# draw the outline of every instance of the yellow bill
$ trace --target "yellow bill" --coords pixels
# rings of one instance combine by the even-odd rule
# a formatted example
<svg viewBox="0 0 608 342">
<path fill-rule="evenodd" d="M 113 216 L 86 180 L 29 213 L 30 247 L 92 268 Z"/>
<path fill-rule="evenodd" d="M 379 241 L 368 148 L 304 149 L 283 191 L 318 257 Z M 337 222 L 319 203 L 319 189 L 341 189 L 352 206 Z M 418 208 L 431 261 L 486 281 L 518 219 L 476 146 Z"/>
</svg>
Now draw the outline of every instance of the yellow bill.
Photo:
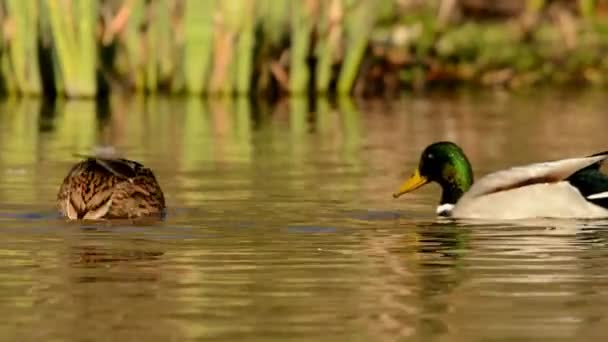
<svg viewBox="0 0 608 342">
<path fill-rule="evenodd" d="M 413 175 L 407 180 L 402 184 L 398 192 L 393 194 L 393 198 L 397 198 L 404 194 L 415 190 L 428 183 L 429 182 L 427 178 L 420 175 L 419 169 L 416 169 Z"/>
</svg>

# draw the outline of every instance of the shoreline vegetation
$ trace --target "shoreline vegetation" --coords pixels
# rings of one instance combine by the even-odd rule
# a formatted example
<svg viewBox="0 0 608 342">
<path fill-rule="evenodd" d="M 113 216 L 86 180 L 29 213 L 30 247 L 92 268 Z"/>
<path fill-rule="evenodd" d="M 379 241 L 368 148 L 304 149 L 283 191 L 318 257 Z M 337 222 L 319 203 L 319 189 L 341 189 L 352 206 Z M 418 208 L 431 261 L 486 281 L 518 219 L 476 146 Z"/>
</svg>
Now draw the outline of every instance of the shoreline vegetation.
<svg viewBox="0 0 608 342">
<path fill-rule="evenodd" d="M 285 95 L 317 94 L 371 96 L 397 93 L 405 89 L 415 91 L 436 87 L 469 86 L 515 88 L 543 84 L 604 86 L 608 81 L 608 0 L 332 0 L 203 0 L 0 0 L 2 31 L 0 75 L 0 91 L 7 95 L 59 96 L 73 98 L 95 97 L 113 92 L 151 94 L 224 95 L 256 95 L 273 98 Z"/>
</svg>

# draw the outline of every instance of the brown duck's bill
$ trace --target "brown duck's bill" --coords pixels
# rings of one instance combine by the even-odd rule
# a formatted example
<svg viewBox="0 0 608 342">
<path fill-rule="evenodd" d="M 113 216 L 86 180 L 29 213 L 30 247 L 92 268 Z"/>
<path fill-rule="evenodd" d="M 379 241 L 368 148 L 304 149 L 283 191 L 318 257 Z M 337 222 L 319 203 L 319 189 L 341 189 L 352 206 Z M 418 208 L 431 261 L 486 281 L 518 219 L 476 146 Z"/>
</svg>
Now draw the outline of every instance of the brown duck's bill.
<svg viewBox="0 0 608 342">
<path fill-rule="evenodd" d="M 420 175 L 419 169 L 416 169 L 412 176 L 402 184 L 398 192 L 393 194 L 393 198 L 397 198 L 404 194 L 415 190 L 428 183 L 429 182 L 427 178 Z"/>
</svg>

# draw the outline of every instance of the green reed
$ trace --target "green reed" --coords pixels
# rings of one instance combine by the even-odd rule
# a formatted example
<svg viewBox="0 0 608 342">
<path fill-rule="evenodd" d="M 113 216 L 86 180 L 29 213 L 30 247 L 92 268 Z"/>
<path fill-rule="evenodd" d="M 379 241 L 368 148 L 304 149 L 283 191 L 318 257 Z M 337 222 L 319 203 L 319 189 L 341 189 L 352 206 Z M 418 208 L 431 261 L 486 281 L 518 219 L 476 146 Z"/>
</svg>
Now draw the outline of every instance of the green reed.
<svg viewBox="0 0 608 342">
<path fill-rule="evenodd" d="M 10 31 L 6 33 L 11 36 L 6 47 L 8 51 L 8 59 L 7 63 L 11 65 L 7 69 L 9 77 L 14 84 L 15 90 L 23 94 L 37 94 L 41 92 L 42 88 L 38 67 L 37 54 L 37 40 L 38 8 L 35 2 L 31 1 L 15 0 L 7 0 L 3 2 L 8 12 L 8 16 L 4 18 L 4 22 L 9 24 Z"/>
<path fill-rule="evenodd" d="M 331 0 L 323 2 L 321 9 L 321 14 L 319 19 L 318 28 L 319 39 L 316 49 L 316 55 L 318 60 L 317 67 L 316 91 L 320 93 L 325 93 L 328 91 L 332 77 L 332 69 L 335 57 L 339 50 L 342 37 L 342 21 L 344 14 L 343 9 L 342 0 Z"/>
<path fill-rule="evenodd" d="M 146 90 L 150 93 L 155 93 L 163 82 L 169 79 L 173 69 L 172 60 L 171 31 L 170 22 L 171 8 L 168 0 L 156 0 L 150 4 L 148 9 L 149 15 L 149 23 L 155 24 L 148 26 L 148 31 L 146 35 L 146 67 L 145 71 L 146 75 Z"/>
<path fill-rule="evenodd" d="M 272 68 L 282 64 L 277 62 L 280 57 L 278 48 L 281 44 L 281 39 L 289 33 L 289 12 L 291 4 L 291 0 L 256 0 L 256 29 L 259 33 L 256 42 L 256 52 L 254 56 L 254 63 L 255 65 L 254 74 L 258 76 L 256 82 L 251 85 L 251 91 L 260 93 L 270 90 L 273 79 L 277 79 L 273 76 Z"/>
<path fill-rule="evenodd" d="M 126 10 L 130 13 L 129 19 L 125 25 L 123 38 L 124 52 L 126 59 L 125 67 L 121 71 L 130 82 L 137 92 L 142 92 L 146 87 L 146 73 L 144 52 L 142 48 L 142 36 L 140 32 L 140 28 L 145 22 L 145 0 L 130 0 L 124 4 Z"/>
<path fill-rule="evenodd" d="M 49 90 L 68 97 L 94 97 L 100 89 L 152 94 L 161 92 L 206 95 L 264 94 L 353 93 L 353 89 L 382 88 L 387 83 L 419 89 L 437 77 L 489 85 L 514 85 L 535 83 L 544 80 L 574 80 L 583 78 L 593 83 L 605 83 L 608 64 L 600 53 L 608 47 L 607 31 L 596 0 L 577 0 L 577 6 L 560 6 L 545 0 L 524 0 L 522 12 L 505 20 L 479 21 L 461 17 L 453 13 L 438 14 L 441 1 L 420 2 L 352 0 L 231 0 L 1 0 L 0 21 L 3 37 L 0 41 L 0 69 L 2 90 L 9 94 L 40 94 Z"/>
<path fill-rule="evenodd" d="M 214 49 L 213 70 L 211 74 L 210 87 L 211 92 L 218 94 L 232 95 L 236 85 L 235 83 L 236 77 L 240 71 L 239 66 L 247 66 L 241 63 L 238 63 L 238 59 L 242 57 L 246 59 L 248 54 L 246 51 L 244 56 L 238 57 L 238 52 L 244 53 L 238 50 L 242 31 L 246 24 L 247 20 L 244 16 L 251 16 L 253 7 L 251 1 L 242 0 L 240 1 L 222 1 L 217 3 L 214 31 Z M 247 40 L 243 40 L 246 45 Z"/>
<path fill-rule="evenodd" d="M 249 93 L 253 69 L 253 56 L 255 44 L 255 25 L 256 21 L 255 10 L 255 0 L 243 0 L 240 4 L 236 17 L 241 19 L 238 22 L 233 24 L 238 32 L 236 40 L 236 61 L 233 69 L 235 73 L 234 77 L 235 89 L 238 94 L 244 94 Z"/>
<path fill-rule="evenodd" d="M 579 9 L 581 13 L 582 17 L 588 20 L 594 17 L 595 10 L 596 4 L 596 0 L 579 0 Z"/>
<path fill-rule="evenodd" d="M 307 64 L 307 60 L 310 53 L 309 49 L 310 45 L 311 33 L 314 27 L 318 2 L 317 0 L 304 0 L 300 1 L 295 1 L 291 3 L 291 47 L 290 56 L 291 54 L 289 81 L 289 91 L 293 94 L 300 94 L 306 92 L 308 85 L 310 71 Z"/>
<path fill-rule="evenodd" d="M 50 20 L 55 55 L 59 62 L 59 70 L 65 92 L 68 97 L 93 96 L 96 92 L 96 74 L 97 44 L 94 31 L 97 15 L 98 1 L 69 1 L 45 0 L 46 6 Z"/>
<path fill-rule="evenodd" d="M 349 15 L 347 16 L 345 25 L 348 49 L 345 52 L 345 56 L 340 73 L 337 88 L 337 92 L 342 94 L 349 93 L 352 89 L 366 49 L 367 49 L 369 36 L 374 24 L 377 4 L 375 1 L 357 0 L 345 0 L 345 6 L 349 7 Z"/>
<path fill-rule="evenodd" d="M 212 0 L 201 1 L 197 0 L 184 0 L 184 31 L 185 37 L 183 51 L 183 71 L 185 82 L 186 92 L 193 94 L 201 94 L 206 88 L 206 83 L 208 78 L 211 65 L 212 46 L 213 36 L 213 15 L 216 1 Z"/>
</svg>

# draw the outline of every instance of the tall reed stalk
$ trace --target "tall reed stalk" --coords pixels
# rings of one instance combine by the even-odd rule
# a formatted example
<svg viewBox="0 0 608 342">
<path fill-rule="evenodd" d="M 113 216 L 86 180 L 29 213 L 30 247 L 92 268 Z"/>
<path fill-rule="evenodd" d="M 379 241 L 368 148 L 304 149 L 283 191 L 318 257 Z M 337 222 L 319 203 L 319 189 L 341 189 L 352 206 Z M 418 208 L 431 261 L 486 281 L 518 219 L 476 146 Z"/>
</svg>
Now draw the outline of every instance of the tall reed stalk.
<svg viewBox="0 0 608 342">
<path fill-rule="evenodd" d="M 292 4 L 292 0 L 256 0 L 257 13 L 262 32 L 263 39 L 269 43 L 269 44 L 278 45 L 282 37 L 289 27 L 289 21 L 290 7 Z"/>
<path fill-rule="evenodd" d="M 344 0 L 347 8 L 347 15 L 345 20 L 346 42 L 345 56 L 341 69 L 337 87 L 337 92 L 341 94 L 349 93 L 352 89 L 358 73 L 364 55 L 368 45 L 368 40 L 375 22 L 376 10 L 377 3 L 375 1 L 357 0 Z"/>
<path fill-rule="evenodd" d="M 241 3 L 240 12 L 237 18 L 240 18 L 240 25 L 238 25 L 238 35 L 236 43 L 236 60 L 234 80 L 235 82 L 235 89 L 238 94 L 244 94 L 250 92 L 251 81 L 253 70 L 253 56 L 255 45 L 255 27 L 256 21 L 255 0 L 243 0 Z"/>
<path fill-rule="evenodd" d="M 586 20 L 590 20 L 594 17 L 596 2 L 596 0 L 579 0 L 579 8 L 582 15 Z"/>
<path fill-rule="evenodd" d="M 144 90 L 146 83 L 145 60 L 142 41 L 143 39 L 141 31 L 141 27 L 145 21 L 145 0 L 127 0 L 123 5 L 130 15 L 124 30 L 124 45 L 127 62 L 127 70 L 121 70 L 122 74 L 130 75 L 130 80 L 136 92 L 141 92 Z"/>
<path fill-rule="evenodd" d="M 9 95 L 15 95 L 17 91 L 17 87 L 16 83 L 15 78 L 12 73 L 10 55 L 7 51 L 8 50 L 7 43 L 4 39 L 0 39 L 0 45 L 1 49 L 0 58 L 0 68 L 2 76 L 2 80 L 4 84 L 4 91 Z M 5 21 L 8 16 L 2 10 L 2 20 Z M 3 28 L 2 33 L 6 36 L 6 27 L 1 27 Z"/>
<path fill-rule="evenodd" d="M 256 4 L 257 14 L 259 21 L 260 40 L 257 42 L 258 50 L 255 57 L 257 70 L 259 76 L 256 83 L 252 85 L 254 91 L 263 92 L 267 91 L 270 87 L 272 78 L 271 67 L 276 61 L 277 48 L 280 44 L 281 38 L 288 33 L 289 21 L 289 12 L 291 4 L 290 0 L 256 0 Z"/>
<path fill-rule="evenodd" d="M 320 17 L 319 30 L 319 39 L 317 43 L 317 49 L 316 54 L 318 59 L 317 68 L 316 91 L 320 93 L 327 93 L 332 77 L 332 68 L 337 55 L 339 51 L 342 37 L 342 22 L 344 14 L 343 11 L 342 0 L 331 0 L 322 3 L 322 13 Z"/>
<path fill-rule="evenodd" d="M 88 97 L 96 95 L 96 64 L 97 48 L 94 31 L 97 15 L 97 1 L 57 0 L 46 0 L 47 10 L 50 19 L 55 55 L 59 62 L 59 69 L 63 83 L 65 94 L 69 97 Z"/>
<path fill-rule="evenodd" d="M 292 23 L 291 32 L 291 58 L 289 86 L 291 94 L 300 94 L 306 92 L 310 75 L 310 71 L 307 62 L 310 52 L 310 44 L 311 34 L 315 24 L 315 15 L 318 9 L 318 0 L 303 0 L 301 1 L 295 1 L 291 2 L 291 19 Z"/>
<path fill-rule="evenodd" d="M 41 94 L 42 88 L 38 64 L 37 46 L 38 30 L 38 7 L 34 1 L 14 0 L 6 0 L 5 5 L 8 11 L 8 16 L 4 18 L 5 22 L 9 24 L 9 36 L 7 48 L 10 56 L 10 71 L 15 82 L 16 90 L 23 94 Z"/>
<path fill-rule="evenodd" d="M 149 93 L 155 93 L 163 81 L 167 81 L 170 77 L 173 67 L 172 57 L 171 38 L 172 35 L 170 23 L 171 8 L 168 0 L 156 0 L 148 5 L 149 17 L 149 23 L 153 23 L 153 25 L 149 25 L 147 30 L 146 59 L 146 88 Z"/>
<path fill-rule="evenodd" d="M 213 31 L 213 15 L 215 7 L 215 0 L 184 0 L 184 31 L 185 35 L 184 42 L 183 72 L 184 76 L 186 91 L 192 94 L 201 94 L 206 88 L 211 62 Z"/>
<path fill-rule="evenodd" d="M 240 20 L 242 1 L 221 1 L 217 3 L 214 23 L 213 66 L 210 83 L 210 92 L 217 94 L 224 94 L 231 95 L 233 91 L 233 80 L 234 46 L 234 42 L 240 27 Z"/>
</svg>

